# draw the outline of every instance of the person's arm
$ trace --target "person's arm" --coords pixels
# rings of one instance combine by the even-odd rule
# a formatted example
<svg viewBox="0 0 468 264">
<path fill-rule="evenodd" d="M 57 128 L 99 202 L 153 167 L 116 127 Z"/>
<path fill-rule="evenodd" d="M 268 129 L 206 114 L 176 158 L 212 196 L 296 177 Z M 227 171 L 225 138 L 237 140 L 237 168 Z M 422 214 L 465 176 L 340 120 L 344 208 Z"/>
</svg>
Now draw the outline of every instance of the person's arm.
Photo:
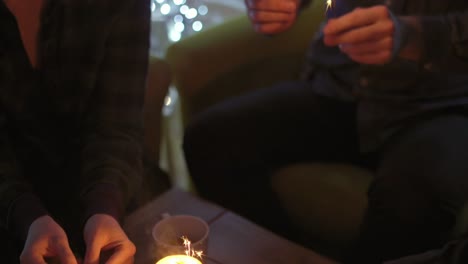
<svg viewBox="0 0 468 264">
<path fill-rule="evenodd" d="M 407 16 L 403 17 L 398 17 L 400 26 L 406 28 L 405 31 L 400 38 L 405 38 L 400 40 L 405 42 L 404 43 L 399 51 L 396 55 L 401 58 L 414 61 L 422 61 L 424 47 L 423 43 L 422 26 L 419 19 L 414 16 Z"/>
<path fill-rule="evenodd" d="M 252 24 L 255 31 L 262 34 L 271 35 L 278 34 L 287 30 L 293 25 L 297 18 L 298 14 L 301 9 L 301 0 L 245 0 L 247 10 L 247 14 Z"/>
<path fill-rule="evenodd" d="M 324 28 L 325 38 L 325 43 L 330 46 L 338 46 L 354 60 L 364 64 L 384 64 L 397 57 L 414 61 L 423 65 L 431 65 L 431 67 L 424 67 L 428 70 L 439 70 L 448 69 L 466 72 L 468 55 L 468 43 L 463 39 L 468 31 L 468 11 L 434 16 L 407 16 L 399 17 L 394 15 L 384 6 L 374 6 L 366 8 L 359 8 L 339 18 L 329 20 L 328 25 Z"/>
<path fill-rule="evenodd" d="M 142 176 L 143 103 L 149 56 L 150 4 L 148 0 L 126 0 L 117 2 L 119 11 L 113 16 L 109 32 L 102 32 L 107 35 L 105 51 L 96 82 L 96 89 L 91 98 L 91 105 L 86 115 L 83 131 L 84 135 L 84 144 L 82 152 L 82 173 L 81 200 L 85 209 L 84 221 L 94 214 L 104 214 L 112 216 L 117 220 L 121 220 L 126 206 L 140 185 Z"/>
<path fill-rule="evenodd" d="M 418 254 L 404 257 L 399 259 L 394 260 L 385 262 L 382 264 L 463 264 L 468 263 L 468 237 L 457 240 L 451 241 L 446 244 L 443 248 L 437 249 L 432 250 Z"/>
<path fill-rule="evenodd" d="M 20 240 L 25 240 L 30 226 L 32 222 L 42 216 L 46 215 L 47 211 L 37 196 L 33 194 L 31 187 L 21 174 L 17 167 L 17 162 L 8 133 L 7 126 L 7 120 L 4 112 L 0 111 L 0 227 L 6 230 Z"/>
<path fill-rule="evenodd" d="M 422 16 L 410 18 L 401 18 L 415 29 L 412 33 L 419 33 L 420 41 L 419 50 L 420 48 L 420 56 L 419 61 L 424 65 L 433 65 L 425 68 L 429 70 L 451 70 L 466 73 L 468 69 L 468 44 L 467 40 L 468 30 L 468 9 L 442 15 L 426 16 Z M 417 46 L 408 45 L 408 50 L 415 50 Z"/>
</svg>

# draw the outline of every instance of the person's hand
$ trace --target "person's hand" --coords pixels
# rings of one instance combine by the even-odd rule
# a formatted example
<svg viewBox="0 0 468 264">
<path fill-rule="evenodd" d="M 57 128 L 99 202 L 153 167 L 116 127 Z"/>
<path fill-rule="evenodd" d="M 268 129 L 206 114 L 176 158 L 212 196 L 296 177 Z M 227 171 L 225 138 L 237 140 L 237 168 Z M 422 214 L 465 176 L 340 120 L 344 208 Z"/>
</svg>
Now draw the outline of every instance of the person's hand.
<svg viewBox="0 0 468 264">
<path fill-rule="evenodd" d="M 297 14 L 301 0 L 245 0 L 245 5 L 246 3 L 248 17 L 253 25 L 256 32 L 264 34 L 276 34 L 284 31 L 290 28 L 296 20 Z"/>
<path fill-rule="evenodd" d="M 359 63 L 366 64 L 384 64 L 389 62 L 392 58 L 395 28 L 394 22 L 387 7 L 383 5 L 366 8 L 358 8 L 338 18 L 329 20 L 323 30 L 324 36 L 324 43 L 329 46 L 337 46 L 353 60 Z"/>
<path fill-rule="evenodd" d="M 110 252 L 110 256 L 106 263 L 107 264 L 129 264 L 133 263 L 133 257 L 136 251 L 134 244 L 129 239 L 115 218 L 105 214 L 97 214 L 90 217 L 85 224 L 84 233 L 84 238 L 86 246 L 86 252 L 84 260 L 84 264 L 99 264 L 102 252 Z"/>
<path fill-rule="evenodd" d="M 77 264 L 77 261 L 72 252 L 69 245 L 67 236 L 64 230 L 49 216 L 42 216 L 35 220 L 31 225 L 29 229 L 24 248 L 20 256 L 20 262 L 23 264 L 46 264 L 46 259 L 58 260 L 62 264 Z"/>
</svg>

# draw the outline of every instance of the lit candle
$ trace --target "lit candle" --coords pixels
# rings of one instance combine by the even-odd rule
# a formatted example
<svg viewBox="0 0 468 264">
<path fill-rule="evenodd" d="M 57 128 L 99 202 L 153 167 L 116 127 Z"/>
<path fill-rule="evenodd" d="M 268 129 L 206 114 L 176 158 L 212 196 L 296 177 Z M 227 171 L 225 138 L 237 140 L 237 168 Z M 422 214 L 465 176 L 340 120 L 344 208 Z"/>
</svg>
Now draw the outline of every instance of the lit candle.
<svg viewBox="0 0 468 264">
<path fill-rule="evenodd" d="M 201 261 L 193 257 L 186 255 L 172 255 L 163 258 L 159 260 L 156 264 L 202 264 Z"/>
</svg>

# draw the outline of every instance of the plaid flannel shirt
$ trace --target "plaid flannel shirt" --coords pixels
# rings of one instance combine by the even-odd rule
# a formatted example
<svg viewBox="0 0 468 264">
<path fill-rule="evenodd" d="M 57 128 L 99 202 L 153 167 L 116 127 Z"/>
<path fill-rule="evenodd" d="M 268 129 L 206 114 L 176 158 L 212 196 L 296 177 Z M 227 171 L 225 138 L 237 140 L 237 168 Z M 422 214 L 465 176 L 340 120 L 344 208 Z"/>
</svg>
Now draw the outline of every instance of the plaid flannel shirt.
<svg viewBox="0 0 468 264">
<path fill-rule="evenodd" d="M 420 20 L 422 27 L 422 36 L 424 44 L 422 57 L 419 63 L 396 58 L 384 65 L 363 65 L 354 62 L 336 48 L 324 46 L 322 32 L 318 33 L 312 40 L 303 73 L 304 78 L 310 81 L 310 87 L 320 94 L 355 102 L 357 106 L 357 122 L 362 151 L 372 151 L 378 149 L 389 137 L 415 120 L 443 111 L 455 111 L 467 113 L 468 97 L 468 1 L 462 0 L 453 0 L 447 1 L 430 0 L 337 0 L 334 8 L 341 9 L 345 7 L 363 7 L 381 4 L 386 5 L 396 15 L 406 15 L 415 16 Z M 306 6 L 316 0 L 302 0 L 302 6 Z"/>
<path fill-rule="evenodd" d="M 84 205 L 83 220 L 94 213 L 106 213 L 120 219 L 127 204 L 141 182 L 142 170 L 143 99 L 149 55 L 150 4 L 148 0 L 104 0 L 94 1 L 72 0 L 48 0 L 43 10 L 38 45 L 39 70 L 33 69 L 23 48 L 14 17 L 0 1 L 0 224 L 0 228 L 5 228 L 24 240 L 30 223 L 38 217 L 48 213 L 45 206 L 34 191 L 35 186 L 31 184 L 32 175 L 24 175 L 25 163 L 19 157 L 21 152 L 32 148 L 52 162 L 60 162 L 63 157 L 76 157 L 79 173 L 79 194 L 77 198 Z"/>
</svg>

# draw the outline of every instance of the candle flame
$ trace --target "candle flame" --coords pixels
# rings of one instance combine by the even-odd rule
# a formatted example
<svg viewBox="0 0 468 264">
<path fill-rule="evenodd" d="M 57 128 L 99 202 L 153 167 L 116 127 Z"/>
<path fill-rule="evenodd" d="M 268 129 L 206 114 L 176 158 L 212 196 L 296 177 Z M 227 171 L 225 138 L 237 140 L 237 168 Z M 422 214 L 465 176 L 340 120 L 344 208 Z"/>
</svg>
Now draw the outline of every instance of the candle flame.
<svg viewBox="0 0 468 264">
<path fill-rule="evenodd" d="M 183 244 L 186 250 L 185 251 L 186 256 L 197 257 L 201 259 L 203 254 L 203 251 L 197 251 L 192 248 L 191 247 L 191 242 L 186 236 L 182 236 L 181 239 L 183 240 Z"/>
</svg>

